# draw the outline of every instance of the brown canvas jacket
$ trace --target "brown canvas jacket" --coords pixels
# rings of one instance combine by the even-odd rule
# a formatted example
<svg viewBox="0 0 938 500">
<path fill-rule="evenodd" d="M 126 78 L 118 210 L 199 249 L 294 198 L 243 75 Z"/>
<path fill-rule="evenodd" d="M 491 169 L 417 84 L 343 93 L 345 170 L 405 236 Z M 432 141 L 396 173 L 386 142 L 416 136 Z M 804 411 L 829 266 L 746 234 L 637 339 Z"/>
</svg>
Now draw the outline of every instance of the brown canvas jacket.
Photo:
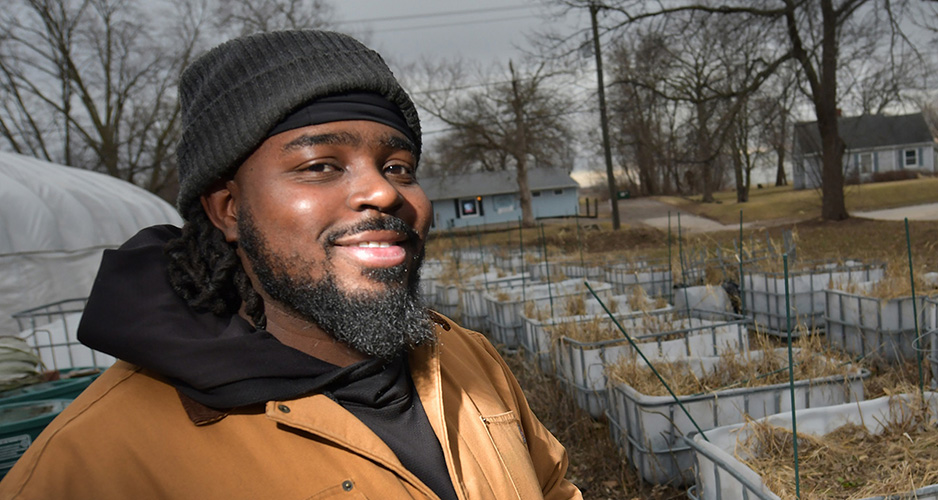
<svg viewBox="0 0 938 500">
<path fill-rule="evenodd" d="M 129 364 L 118 361 L 52 422 L 0 484 L 0 499 L 268 499 L 411 499 L 436 498 L 434 494 L 403 466 L 379 437 L 342 407 L 322 394 L 285 401 L 270 401 L 262 408 L 220 413 L 182 397 L 162 378 Z M 494 348 L 482 336 L 443 320 L 438 327 L 439 343 L 414 350 L 410 360 L 413 379 L 430 422 L 442 445 L 452 480 L 460 499 L 581 499 L 578 489 L 565 479 L 567 453 L 531 412 L 517 383 Z"/>
</svg>

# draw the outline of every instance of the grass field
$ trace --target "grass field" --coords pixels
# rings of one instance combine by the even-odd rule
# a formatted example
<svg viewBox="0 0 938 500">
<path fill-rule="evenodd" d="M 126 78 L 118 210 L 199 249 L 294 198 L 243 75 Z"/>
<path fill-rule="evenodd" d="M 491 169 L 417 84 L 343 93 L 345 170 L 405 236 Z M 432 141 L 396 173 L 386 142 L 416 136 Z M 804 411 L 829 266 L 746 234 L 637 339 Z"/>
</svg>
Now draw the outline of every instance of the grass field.
<svg viewBox="0 0 938 500">
<path fill-rule="evenodd" d="M 735 191 L 715 192 L 716 203 L 702 203 L 699 196 L 687 198 L 673 197 L 655 197 L 660 200 L 685 210 L 728 224 L 739 222 L 739 213 L 742 209 L 745 221 L 798 220 L 820 217 L 821 195 L 820 190 L 806 190 L 794 191 L 790 186 L 751 189 L 749 202 L 737 203 Z M 910 180 L 847 186 L 844 191 L 848 212 L 874 210 L 926 203 L 938 202 L 938 178 L 923 178 Z"/>
</svg>

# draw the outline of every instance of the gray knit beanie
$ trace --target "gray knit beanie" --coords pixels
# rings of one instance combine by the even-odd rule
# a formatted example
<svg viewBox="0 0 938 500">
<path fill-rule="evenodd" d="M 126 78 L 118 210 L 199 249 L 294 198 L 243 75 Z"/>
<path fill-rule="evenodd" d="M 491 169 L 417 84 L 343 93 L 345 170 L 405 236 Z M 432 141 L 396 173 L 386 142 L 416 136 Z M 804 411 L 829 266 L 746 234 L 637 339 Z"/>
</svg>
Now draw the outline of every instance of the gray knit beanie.
<svg viewBox="0 0 938 500">
<path fill-rule="evenodd" d="M 421 134 L 419 119 L 415 106 L 378 53 L 345 34 L 320 31 L 284 31 L 252 35 L 223 43 L 197 59 L 182 74 L 179 87 L 183 129 L 177 155 L 180 190 L 176 206 L 183 217 L 213 183 L 231 176 L 249 155 L 263 143 L 269 131 L 296 108 L 318 98 L 354 91 L 375 92 L 398 106 L 418 142 L 416 146 L 419 160 Z"/>
</svg>

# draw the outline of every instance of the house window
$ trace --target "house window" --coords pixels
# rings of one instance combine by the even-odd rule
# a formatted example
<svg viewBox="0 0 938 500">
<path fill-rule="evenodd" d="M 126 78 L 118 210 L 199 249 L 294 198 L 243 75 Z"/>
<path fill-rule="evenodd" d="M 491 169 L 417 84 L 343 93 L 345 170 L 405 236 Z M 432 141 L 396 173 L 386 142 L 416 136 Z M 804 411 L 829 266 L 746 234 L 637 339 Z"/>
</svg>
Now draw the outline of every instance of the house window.
<svg viewBox="0 0 938 500">
<path fill-rule="evenodd" d="M 873 157 L 872 153 L 860 153 L 859 156 L 859 170 L 861 174 L 868 174 L 872 172 L 873 164 Z"/>
<path fill-rule="evenodd" d="M 918 166 L 918 158 L 917 149 L 905 149 L 904 152 L 904 166 Z"/>
<path fill-rule="evenodd" d="M 461 200 L 461 214 L 464 216 L 473 216 L 478 215 L 478 208 L 475 199 L 469 199 L 465 200 Z"/>
<path fill-rule="evenodd" d="M 556 189 L 552 192 L 556 195 L 562 195 L 563 193 L 563 189 Z"/>
<path fill-rule="evenodd" d="M 473 199 L 463 199 L 459 201 L 460 212 L 463 217 L 471 217 L 483 215 L 482 200 L 480 196 Z"/>
<path fill-rule="evenodd" d="M 538 197 L 542 194 L 541 193 L 540 191 L 532 191 L 531 195 L 533 196 L 531 197 Z"/>
<path fill-rule="evenodd" d="M 495 195 L 492 200 L 495 212 L 499 214 L 509 213 L 515 210 L 516 204 L 516 195 Z"/>
</svg>

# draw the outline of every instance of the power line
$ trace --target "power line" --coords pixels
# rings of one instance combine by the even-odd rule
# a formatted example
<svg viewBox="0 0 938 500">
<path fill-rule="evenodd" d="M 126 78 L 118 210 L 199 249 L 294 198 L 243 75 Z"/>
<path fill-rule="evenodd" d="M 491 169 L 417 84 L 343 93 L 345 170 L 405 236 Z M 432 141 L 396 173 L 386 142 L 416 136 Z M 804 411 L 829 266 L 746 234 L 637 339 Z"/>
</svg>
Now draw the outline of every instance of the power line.
<svg viewBox="0 0 938 500">
<path fill-rule="evenodd" d="M 516 5 L 499 7 L 457 10 L 418 14 L 403 15 L 361 19 L 335 22 L 335 24 L 342 25 L 348 24 L 377 22 L 429 18 L 438 17 L 457 16 L 469 14 L 499 12 L 524 9 L 530 9 L 533 5 L 521 4 Z"/>
<path fill-rule="evenodd" d="M 517 16 L 492 19 L 487 19 L 472 21 L 466 21 L 434 24 L 403 27 L 399 27 L 371 30 L 372 33 L 381 33 L 407 31 L 438 28 L 464 26 L 476 24 L 487 24 L 491 23 L 509 21 L 526 19 L 530 19 L 532 15 L 525 15 L 521 16 Z"/>
<path fill-rule="evenodd" d="M 448 87 L 442 87 L 427 89 L 414 90 L 409 92 L 412 95 L 424 95 L 436 93 L 485 88 L 500 85 L 507 85 L 512 83 L 512 80 L 494 80 L 492 81 L 485 81 L 477 83 L 469 83 L 460 85 L 456 85 Z M 539 76 L 533 75 L 531 76 L 524 76 L 518 77 L 517 81 L 522 82 L 533 80 Z M 587 92 L 592 90 L 586 89 Z"/>
<path fill-rule="evenodd" d="M 577 109 L 549 114 L 545 117 L 555 117 L 597 113 L 600 108 L 596 107 L 595 108 Z M 420 133 L 424 136 L 435 135 L 460 130 L 461 127 L 455 126 L 451 126 L 438 129 L 429 130 L 425 130 Z M 489 124 L 497 123 L 493 121 Z"/>
</svg>

